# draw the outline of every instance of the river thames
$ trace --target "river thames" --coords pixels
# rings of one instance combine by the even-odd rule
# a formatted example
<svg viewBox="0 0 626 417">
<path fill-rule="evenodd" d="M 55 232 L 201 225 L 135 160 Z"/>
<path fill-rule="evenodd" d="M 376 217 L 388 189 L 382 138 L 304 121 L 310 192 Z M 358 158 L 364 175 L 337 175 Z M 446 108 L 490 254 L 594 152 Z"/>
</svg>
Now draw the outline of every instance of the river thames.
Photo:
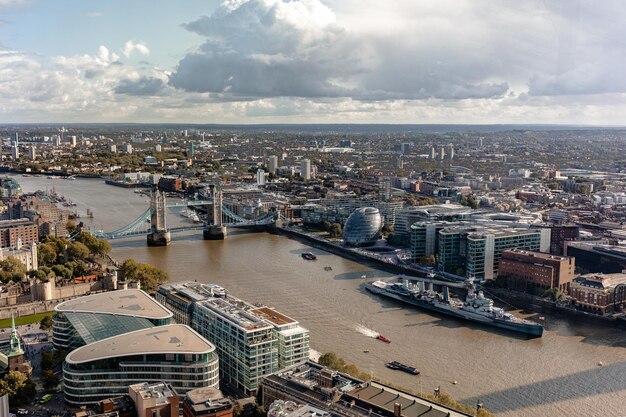
<svg viewBox="0 0 626 417">
<path fill-rule="evenodd" d="M 541 339 L 528 339 L 510 333 L 434 315 L 373 296 L 363 290 L 363 274 L 369 279 L 391 275 L 307 246 L 285 237 L 263 233 L 230 232 L 226 241 L 203 241 L 201 231 L 173 234 L 171 247 L 146 247 L 145 236 L 112 241 L 112 255 L 121 261 L 128 258 L 150 263 L 167 271 L 171 281 L 195 280 L 223 285 L 234 295 L 251 302 L 265 303 L 300 321 L 310 332 L 312 348 L 320 352 L 332 351 L 384 380 L 410 388 L 430 392 L 438 386 L 462 402 L 474 405 L 478 399 L 499 416 L 595 416 L 626 417 L 626 330 L 576 319 L 567 320 L 545 315 L 546 331 Z M 129 190 L 106 185 L 102 180 L 78 179 L 74 181 L 16 175 L 25 192 L 54 188 L 78 205 L 74 207 L 84 219 L 87 207 L 94 212 L 94 219 L 85 221 L 98 229 L 113 230 L 131 222 L 148 207 L 148 198 Z M 421 376 L 412 376 L 386 369 L 384 362 L 395 360 L 414 366 L 421 372 Z M 174 226 L 188 221 L 171 212 L 167 219 Z M 305 261 L 300 255 L 304 250 L 317 254 L 317 261 Z M 371 336 L 380 332 L 393 341 L 388 345 L 376 340 Z"/>
</svg>

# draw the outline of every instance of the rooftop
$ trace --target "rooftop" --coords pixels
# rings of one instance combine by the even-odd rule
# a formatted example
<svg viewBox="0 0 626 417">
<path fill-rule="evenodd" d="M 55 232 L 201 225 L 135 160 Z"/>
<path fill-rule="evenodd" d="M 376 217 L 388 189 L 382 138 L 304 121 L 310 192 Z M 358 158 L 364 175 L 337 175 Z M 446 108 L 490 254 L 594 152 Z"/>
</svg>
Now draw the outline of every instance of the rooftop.
<svg viewBox="0 0 626 417">
<path fill-rule="evenodd" d="M 161 353 L 194 354 L 210 353 L 215 350 L 214 346 L 189 327 L 181 324 L 173 324 L 130 332 L 98 341 L 79 348 L 71 352 L 66 358 L 66 362 L 72 364 L 83 363 L 102 359 L 140 354 L 157 354 Z"/>
<path fill-rule="evenodd" d="M 71 312 L 76 313 L 94 313 L 123 315 L 151 319 L 164 319 L 171 318 L 173 314 L 142 290 L 134 289 L 126 289 L 99 293 L 81 297 L 63 302 L 59 304 L 55 307 L 55 311 L 63 313 Z"/>
<path fill-rule="evenodd" d="M 297 323 L 295 320 L 278 312 L 275 310 L 268 307 L 263 307 L 250 311 L 254 314 L 272 323 L 277 326 L 280 326 Z"/>
<path fill-rule="evenodd" d="M 224 397 L 223 393 L 219 389 L 212 387 L 202 387 L 191 390 L 186 393 L 186 399 L 187 405 L 195 411 L 198 415 L 211 413 L 232 408 L 233 404 L 229 399 Z"/>
<path fill-rule="evenodd" d="M 549 254 L 540 252 L 525 250 L 516 248 L 514 249 L 508 249 L 503 252 L 503 255 L 508 253 L 527 256 L 532 259 L 549 260 L 558 261 L 562 261 L 570 259 L 570 257 L 554 255 Z"/>
<path fill-rule="evenodd" d="M 144 399 L 156 399 L 155 404 L 168 404 L 168 398 L 176 396 L 174 390 L 167 384 L 162 382 L 152 384 L 145 382 L 128 386 L 130 392 L 135 392 Z"/>
</svg>

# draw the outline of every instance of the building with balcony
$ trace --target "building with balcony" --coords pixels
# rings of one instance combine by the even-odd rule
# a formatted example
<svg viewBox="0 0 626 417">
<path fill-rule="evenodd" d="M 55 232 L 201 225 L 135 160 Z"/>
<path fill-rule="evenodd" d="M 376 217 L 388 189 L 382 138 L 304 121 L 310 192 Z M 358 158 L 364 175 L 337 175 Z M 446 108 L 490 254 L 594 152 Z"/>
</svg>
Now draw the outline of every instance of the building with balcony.
<svg viewBox="0 0 626 417">
<path fill-rule="evenodd" d="M 65 401 L 74 406 L 95 404 L 104 399 L 118 396 L 128 392 L 129 386 L 143 382 L 152 383 L 162 382 L 171 386 L 179 396 L 193 389 L 203 387 L 218 387 L 219 381 L 218 357 L 215 352 L 215 347 L 188 326 L 177 324 L 172 324 L 139 330 L 107 338 L 78 348 L 68 354 L 63 365 L 63 382 Z"/>
<path fill-rule="evenodd" d="M 53 317 L 53 331 L 52 340 L 55 348 L 61 350 L 70 350 L 114 336 L 125 333 L 169 324 L 173 314 L 142 290 L 136 289 L 126 289 L 99 293 L 69 300 L 58 304 L 55 308 L 56 313 Z"/>
<path fill-rule="evenodd" d="M 301 326 L 297 321 L 269 307 L 253 305 L 230 295 L 224 288 L 214 284 L 202 284 L 195 281 L 162 285 L 157 292 L 157 300 L 172 309 L 175 319 L 190 324 L 192 328 L 216 346 L 220 361 L 221 382 L 223 387 L 242 395 L 254 395 L 262 377 L 294 364 L 305 362 L 309 356 L 309 331 Z"/>
</svg>

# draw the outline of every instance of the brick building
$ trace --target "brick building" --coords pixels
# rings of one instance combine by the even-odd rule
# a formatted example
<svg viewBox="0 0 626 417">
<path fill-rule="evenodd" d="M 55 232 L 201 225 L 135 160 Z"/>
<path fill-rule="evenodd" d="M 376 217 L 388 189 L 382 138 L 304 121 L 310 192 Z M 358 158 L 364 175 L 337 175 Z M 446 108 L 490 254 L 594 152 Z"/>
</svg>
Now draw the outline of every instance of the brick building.
<svg viewBox="0 0 626 417">
<path fill-rule="evenodd" d="M 570 287 L 570 295 L 573 299 L 574 303 L 579 309 L 602 315 L 611 312 L 622 311 L 626 305 L 626 273 L 615 273 L 611 274 L 593 273 L 580 276 L 573 280 Z"/>
<path fill-rule="evenodd" d="M 571 257 L 558 256 L 519 249 L 510 249 L 503 252 L 500 259 L 500 264 L 498 272 L 498 277 L 506 277 L 506 283 L 507 287 L 515 290 L 529 292 L 542 292 L 551 288 L 555 288 L 567 294 L 569 286 L 575 275 L 575 259 Z"/>
<path fill-rule="evenodd" d="M 18 246 L 18 238 L 22 245 L 28 245 L 32 243 L 37 243 L 39 238 L 38 227 L 35 223 L 27 219 L 19 219 L 15 220 L 6 220 L 0 221 L 0 248 L 13 248 Z"/>
</svg>

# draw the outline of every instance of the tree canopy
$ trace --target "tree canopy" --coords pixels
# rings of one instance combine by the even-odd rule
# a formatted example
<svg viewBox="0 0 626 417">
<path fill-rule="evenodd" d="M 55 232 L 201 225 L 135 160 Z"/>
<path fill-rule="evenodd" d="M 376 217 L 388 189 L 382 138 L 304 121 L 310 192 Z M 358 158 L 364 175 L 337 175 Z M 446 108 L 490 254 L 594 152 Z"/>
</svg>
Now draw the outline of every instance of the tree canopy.
<svg viewBox="0 0 626 417">
<path fill-rule="evenodd" d="M 147 263 L 139 263 L 132 259 L 128 259 L 123 262 L 120 270 L 126 280 L 138 280 L 141 284 L 142 288 L 148 291 L 154 291 L 163 283 L 167 281 L 169 277 L 166 272 Z"/>
</svg>

